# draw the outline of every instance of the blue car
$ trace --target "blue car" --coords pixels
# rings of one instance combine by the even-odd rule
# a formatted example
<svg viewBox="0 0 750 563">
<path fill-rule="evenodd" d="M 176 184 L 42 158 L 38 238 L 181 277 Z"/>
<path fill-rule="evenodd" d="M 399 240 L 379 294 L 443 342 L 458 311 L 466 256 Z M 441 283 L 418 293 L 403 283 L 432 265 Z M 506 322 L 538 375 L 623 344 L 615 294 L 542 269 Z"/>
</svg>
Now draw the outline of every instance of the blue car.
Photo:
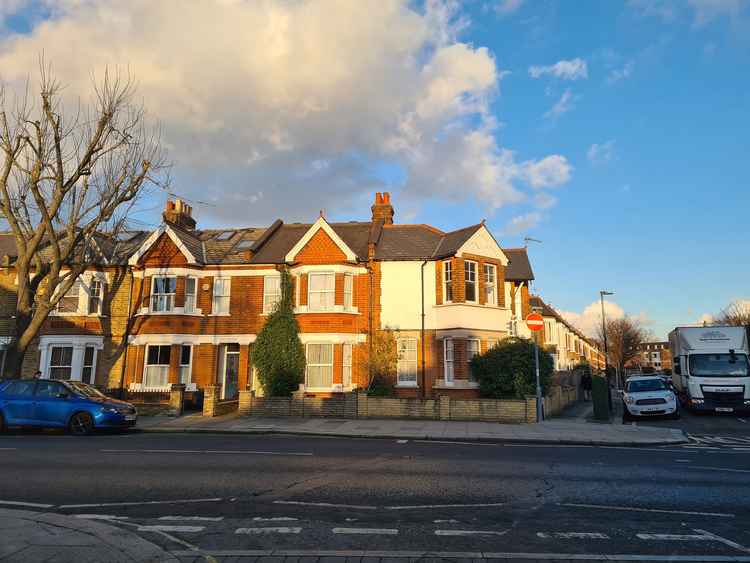
<svg viewBox="0 0 750 563">
<path fill-rule="evenodd" d="M 137 419 L 137 412 L 134 406 L 128 403 L 111 398 L 103 394 L 94 387 L 80 382 L 72 381 L 21 379 L 0 382 L 0 432 L 8 426 L 25 426 L 43 428 L 65 428 L 73 435 L 88 435 L 96 429 L 123 429 L 135 426 Z"/>
</svg>

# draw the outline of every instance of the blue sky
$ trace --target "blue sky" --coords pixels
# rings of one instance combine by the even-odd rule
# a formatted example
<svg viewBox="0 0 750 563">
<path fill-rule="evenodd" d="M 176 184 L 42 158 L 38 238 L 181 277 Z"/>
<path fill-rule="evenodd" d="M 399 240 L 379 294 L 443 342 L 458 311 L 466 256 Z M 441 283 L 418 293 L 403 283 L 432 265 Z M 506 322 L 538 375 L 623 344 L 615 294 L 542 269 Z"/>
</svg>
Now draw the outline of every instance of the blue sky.
<svg viewBox="0 0 750 563">
<path fill-rule="evenodd" d="M 731 301 L 749 298 L 747 132 L 750 128 L 750 3 L 746 0 L 650 0 L 608 1 L 500 0 L 350 3 L 338 1 L 202 3 L 148 2 L 14 0 L 0 7 L 0 75 L 13 87 L 28 75 L 39 52 L 48 53 L 69 95 L 85 97 L 89 77 L 106 66 L 128 66 L 138 78 L 143 101 L 163 125 L 174 165 L 174 191 L 194 201 L 202 226 L 268 224 L 276 217 L 311 221 L 322 207 L 333 221 L 366 218 L 374 191 L 391 190 L 400 221 L 430 223 L 447 230 L 486 220 L 503 246 L 520 246 L 527 235 L 544 241 L 530 246 L 539 292 L 558 309 L 576 314 L 584 326 L 595 320 L 585 309 L 597 300 L 600 288 L 614 291 L 612 310 L 642 316 L 660 339 L 674 325 L 696 322 L 704 313 L 716 313 Z M 165 194 L 155 194 L 136 218 L 148 225 L 156 222 Z"/>
</svg>

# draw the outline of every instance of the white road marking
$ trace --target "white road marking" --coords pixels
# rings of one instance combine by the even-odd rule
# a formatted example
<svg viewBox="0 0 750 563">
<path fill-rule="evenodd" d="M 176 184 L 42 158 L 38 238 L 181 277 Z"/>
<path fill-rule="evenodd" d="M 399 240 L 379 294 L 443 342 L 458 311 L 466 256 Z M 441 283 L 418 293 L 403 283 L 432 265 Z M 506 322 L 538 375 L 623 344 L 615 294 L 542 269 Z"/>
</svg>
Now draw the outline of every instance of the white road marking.
<svg viewBox="0 0 750 563">
<path fill-rule="evenodd" d="M 743 423 L 747 423 L 747 420 L 743 418 L 737 417 L 737 420 Z"/>
<path fill-rule="evenodd" d="M 366 528 L 333 528 L 332 530 L 334 534 L 345 534 L 368 535 L 396 535 L 399 533 L 398 529 L 388 529 Z"/>
<path fill-rule="evenodd" d="M 680 463 L 688 463 L 692 462 L 692 460 L 686 459 L 676 459 L 673 461 Z"/>
<path fill-rule="evenodd" d="M 507 533 L 507 530 L 503 531 L 477 530 L 436 530 L 434 533 L 439 536 L 473 536 L 480 535 L 501 536 Z"/>
<path fill-rule="evenodd" d="M 745 553 L 750 553 L 750 549 L 733 541 L 727 539 L 705 530 L 699 529 L 694 529 L 694 531 L 698 532 L 707 536 L 716 541 Z"/>
<path fill-rule="evenodd" d="M 105 520 L 109 521 L 116 520 L 126 520 L 129 518 L 125 516 L 108 515 L 104 514 L 76 514 L 72 516 L 76 517 L 75 518 L 91 520 Z"/>
<path fill-rule="evenodd" d="M 434 522 L 432 523 L 458 523 L 459 521 L 455 519 L 437 519 L 432 521 Z"/>
<path fill-rule="evenodd" d="M 262 522 L 271 522 L 292 521 L 296 521 L 299 519 L 292 517 L 255 517 L 251 520 Z"/>
<path fill-rule="evenodd" d="M 553 537 L 557 539 L 611 539 L 608 535 L 603 533 L 581 532 L 553 532 L 549 533 L 545 532 L 538 532 L 536 535 L 541 538 L 546 539 Z"/>
<path fill-rule="evenodd" d="M 635 536 L 642 540 L 678 541 L 712 541 L 712 538 L 705 535 L 687 534 L 661 534 L 639 533 Z"/>
<path fill-rule="evenodd" d="M 35 503 L 18 501 L 0 500 L 0 505 L 24 506 L 28 507 L 39 508 L 50 508 L 55 505 L 49 504 Z"/>
<path fill-rule="evenodd" d="M 690 466 L 689 469 L 702 469 L 714 471 L 720 471 L 736 473 L 750 473 L 750 470 L 743 469 L 723 468 L 719 467 L 703 466 Z"/>
<path fill-rule="evenodd" d="M 732 450 L 740 452 L 745 452 L 750 451 L 750 447 L 733 447 Z"/>
<path fill-rule="evenodd" d="M 19 448 L 9 447 L 0 447 L 0 450 L 5 451 L 9 451 L 16 450 Z"/>
<path fill-rule="evenodd" d="M 468 445 L 477 446 L 494 447 L 503 446 L 503 444 L 487 442 L 466 442 L 460 441 L 438 440 L 412 440 L 417 443 L 436 444 Z"/>
<path fill-rule="evenodd" d="M 184 540 L 160 530 L 150 530 L 151 533 L 154 533 L 166 538 L 188 549 L 194 556 L 196 552 L 198 553 L 202 553 L 200 548 Z M 139 524 L 132 523 L 123 521 L 118 523 L 127 526 L 131 526 L 136 528 L 140 528 Z M 209 561 L 208 557 L 204 557 Z"/>
<path fill-rule="evenodd" d="M 424 505 L 387 506 L 385 509 L 390 510 L 402 510 L 425 509 L 461 508 L 494 507 L 505 506 L 507 503 L 478 503 L 474 504 L 446 504 Z"/>
<path fill-rule="evenodd" d="M 601 505 L 578 503 L 557 503 L 561 506 L 580 508 L 588 508 L 614 510 L 644 512 L 691 515 L 706 516 L 730 518 L 734 518 L 735 514 L 725 513 L 706 512 L 694 511 L 687 511 L 663 509 L 655 509 L 631 507 L 622 507 L 606 505 Z"/>
<path fill-rule="evenodd" d="M 303 506 L 329 507 L 334 508 L 348 508 L 364 510 L 377 510 L 378 506 L 358 505 L 353 505 L 333 503 L 319 502 L 288 501 L 276 500 L 274 504 L 294 505 Z"/>
<path fill-rule="evenodd" d="M 101 449 L 100 452 L 109 453 L 169 453 L 212 454 L 229 454 L 268 455 L 291 456 L 313 456 L 312 452 L 289 452 L 267 451 L 243 450 L 189 450 L 163 449 Z"/>
<path fill-rule="evenodd" d="M 57 508 L 63 509 L 68 508 L 83 508 L 102 507 L 125 506 L 155 505 L 168 504 L 198 503 L 209 502 L 218 502 L 222 500 L 222 498 L 208 498 L 204 499 L 186 499 L 157 501 L 143 501 L 103 503 L 79 504 L 61 505 Z"/>
<path fill-rule="evenodd" d="M 214 517 L 192 516 L 170 515 L 157 518 L 161 521 L 199 521 L 218 522 L 223 521 L 224 517 Z"/>
<path fill-rule="evenodd" d="M 206 527 L 202 526 L 190 526 L 168 525 L 147 525 L 145 526 L 139 526 L 138 531 L 168 532 L 185 533 L 195 533 L 203 531 Z"/>
<path fill-rule="evenodd" d="M 239 528 L 235 530 L 235 534 L 247 534 L 252 535 L 273 533 L 286 534 L 300 534 L 302 527 L 264 527 L 262 528 Z"/>
<path fill-rule="evenodd" d="M 404 444 L 408 443 L 408 440 L 404 440 L 406 439 L 402 440 L 397 440 L 397 443 L 400 444 Z"/>
</svg>

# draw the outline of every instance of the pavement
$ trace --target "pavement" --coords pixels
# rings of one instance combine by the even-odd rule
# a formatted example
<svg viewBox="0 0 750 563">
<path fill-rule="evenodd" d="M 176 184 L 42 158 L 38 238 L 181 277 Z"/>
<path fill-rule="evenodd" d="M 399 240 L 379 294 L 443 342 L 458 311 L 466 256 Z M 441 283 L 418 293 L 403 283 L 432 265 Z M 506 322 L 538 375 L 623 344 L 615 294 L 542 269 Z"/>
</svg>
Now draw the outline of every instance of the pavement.
<svg viewBox="0 0 750 563">
<path fill-rule="evenodd" d="M 283 434 L 356 438 L 380 438 L 509 443 L 529 443 L 561 445 L 644 446 L 685 444 L 689 440 L 680 429 L 620 424 L 616 416 L 611 424 L 594 422 L 591 415 L 592 403 L 577 403 L 560 416 L 537 424 L 504 424 L 489 422 L 477 422 L 387 419 L 278 418 L 241 416 L 234 414 L 211 418 L 204 417 L 199 413 L 189 414 L 176 418 L 161 416 L 139 418 L 137 429 L 147 432 L 228 433 L 253 434 Z"/>
<path fill-rule="evenodd" d="M 47 561 L 78 563 L 123 562 L 166 562 L 178 562 L 177 558 L 154 544 L 129 531 L 100 522 L 60 514 L 6 509 L 0 508 L 0 562 L 40 563 Z"/>
</svg>

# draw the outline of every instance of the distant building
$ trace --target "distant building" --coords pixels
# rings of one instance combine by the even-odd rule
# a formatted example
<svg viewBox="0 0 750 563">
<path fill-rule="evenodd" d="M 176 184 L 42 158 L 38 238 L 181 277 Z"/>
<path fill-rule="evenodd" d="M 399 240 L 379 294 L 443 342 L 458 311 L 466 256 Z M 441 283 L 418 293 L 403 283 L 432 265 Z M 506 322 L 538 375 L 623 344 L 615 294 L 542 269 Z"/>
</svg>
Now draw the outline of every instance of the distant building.
<svg viewBox="0 0 750 563">
<path fill-rule="evenodd" d="M 642 343 L 639 347 L 639 355 L 638 359 L 631 362 L 642 369 L 647 368 L 653 369 L 657 371 L 672 369 L 672 359 L 669 342 L 664 341 L 662 342 L 648 342 Z"/>
</svg>

